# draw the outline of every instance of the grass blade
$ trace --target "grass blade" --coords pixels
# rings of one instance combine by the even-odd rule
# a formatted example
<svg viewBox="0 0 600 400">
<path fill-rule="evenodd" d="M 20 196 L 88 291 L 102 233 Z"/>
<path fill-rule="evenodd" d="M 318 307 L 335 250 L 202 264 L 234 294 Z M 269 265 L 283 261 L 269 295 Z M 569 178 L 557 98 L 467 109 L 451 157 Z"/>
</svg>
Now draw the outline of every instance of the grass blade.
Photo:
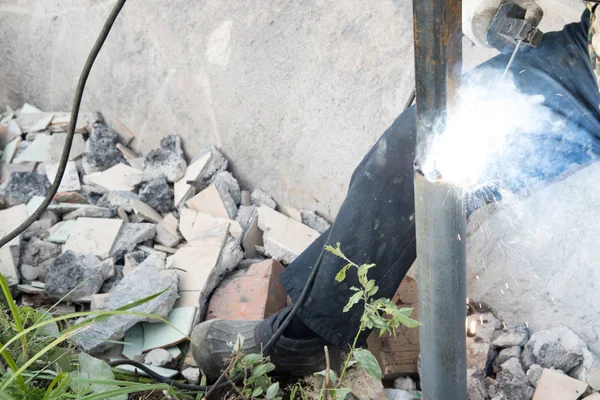
<svg viewBox="0 0 600 400">
<path fill-rule="evenodd" d="M 17 333 L 21 333 L 23 330 L 23 325 L 16 305 L 10 291 L 8 284 L 3 275 L 0 274 L 0 285 L 3 293 L 12 315 L 14 323 Z M 25 336 L 21 336 L 22 350 L 24 359 L 27 359 L 27 340 Z"/>
</svg>

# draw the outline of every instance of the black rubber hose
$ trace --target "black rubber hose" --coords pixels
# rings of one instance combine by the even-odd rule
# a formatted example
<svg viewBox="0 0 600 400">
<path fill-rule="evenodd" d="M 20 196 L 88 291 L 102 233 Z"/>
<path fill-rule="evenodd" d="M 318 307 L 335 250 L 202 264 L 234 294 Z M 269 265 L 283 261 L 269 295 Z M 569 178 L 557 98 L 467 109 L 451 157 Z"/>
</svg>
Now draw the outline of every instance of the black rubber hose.
<svg viewBox="0 0 600 400">
<path fill-rule="evenodd" d="M 53 199 L 58 190 L 65 171 L 75 133 L 76 124 L 86 82 L 88 78 L 93 65 L 116 19 L 127 0 L 118 0 L 114 6 L 105 23 L 93 47 L 88 56 L 80 77 L 76 90 L 71 113 L 70 122 L 62 154 L 55 179 L 41 204 L 35 212 L 15 229 L 0 240 L 0 248 L 10 242 L 28 228 L 32 223 L 36 221 L 47 208 Z"/>
</svg>

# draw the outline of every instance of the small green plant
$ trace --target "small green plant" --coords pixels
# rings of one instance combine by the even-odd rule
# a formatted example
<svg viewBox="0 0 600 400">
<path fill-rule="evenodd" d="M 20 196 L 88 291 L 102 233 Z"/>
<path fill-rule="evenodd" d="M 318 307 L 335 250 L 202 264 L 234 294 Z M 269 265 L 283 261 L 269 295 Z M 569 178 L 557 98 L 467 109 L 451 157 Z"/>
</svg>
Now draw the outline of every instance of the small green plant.
<svg viewBox="0 0 600 400">
<path fill-rule="evenodd" d="M 402 325 L 412 328 L 420 326 L 420 322 L 410 318 L 413 308 L 399 308 L 390 298 L 374 298 L 379 289 L 374 279 L 368 279 L 368 272 L 376 264 L 366 264 L 358 265 L 346 257 L 340 247 L 340 242 L 334 247 L 327 245 L 326 250 L 344 260 L 346 264 L 336 275 L 335 280 L 342 283 L 346 278 L 349 269 L 356 269 L 360 287 L 351 286 L 350 290 L 355 291 L 342 311 L 347 312 L 362 302 L 363 312 L 358 330 L 344 362 L 342 371 L 338 379 L 334 371 L 328 370 L 317 373 L 326 377 L 326 382 L 331 381 L 332 389 L 325 384 L 322 392 L 322 396 L 327 394 L 335 399 L 344 399 L 351 390 L 342 386 L 342 381 L 349 367 L 355 364 L 363 369 L 370 375 L 380 380 L 382 379 L 382 373 L 376 358 L 369 350 L 355 347 L 363 331 L 378 329 L 380 336 L 388 332 L 395 336 L 397 330 Z"/>
<path fill-rule="evenodd" d="M 231 380 L 238 375 L 242 376 L 242 382 L 238 385 L 233 385 L 234 389 L 237 393 L 240 399 L 252 399 L 283 400 L 278 396 L 280 391 L 279 383 L 272 381 L 268 374 L 275 369 L 275 365 L 270 362 L 269 358 L 259 354 L 242 354 L 241 350 L 244 340 L 243 336 L 238 334 L 236 342 L 232 344 L 233 352 L 233 358 L 230 364 L 228 375 Z"/>
<path fill-rule="evenodd" d="M 116 310 L 104 311 L 77 312 L 54 318 L 50 312 L 16 305 L 5 278 L 0 274 L 0 288 L 3 295 L 0 300 L 0 400 L 51 400 L 74 399 L 89 400 L 121 397 L 131 393 L 154 391 L 167 391 L 174 399 L 180 396 L 168 384 L 150 384 L 111 379 L 99 380 L 84 377 L 78 374 L 79 364 L 73 348 L 67 344 L 67 340 L 84 331 L 88 325 L 115 315 L 137 315 L 171 324 L 158 316 L 129 310 L 162 295 L 162 291 Z M 77 322 L 69 326 L 65 323 L 71 320 Z M 59 324 L 64 324 L 66 328 L 59 330 Z M 87 318 L 81 321 L 76 321 L 79 318 Z M 103 386 L 103 390 L 96 389 Z"/>
</svg>

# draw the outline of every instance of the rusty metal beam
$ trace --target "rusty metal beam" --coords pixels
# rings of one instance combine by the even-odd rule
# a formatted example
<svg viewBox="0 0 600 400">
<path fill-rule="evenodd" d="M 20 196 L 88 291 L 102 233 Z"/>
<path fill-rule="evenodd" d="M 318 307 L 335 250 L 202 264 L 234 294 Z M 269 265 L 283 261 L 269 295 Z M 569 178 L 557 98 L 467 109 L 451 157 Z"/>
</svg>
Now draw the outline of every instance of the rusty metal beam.
<svg viewBox="0 0 600 400">
<path fill-rule="evenodd" d="M 418 170 L 419 159 L 416 159 L 417 171 L 415 175 L 415 205 L 417 248 L 417 260 L 419 271 L 419 313 L 422 324 L 420 331 L 421 361 L 421 384 L 424 400 L 466 400 L 466 244 L 465 240 L 466 220 L 462 205 L 461 193 L 450 184 L 443 182 L 443 177 L 436 181 L 428 181 Z M 462 55 L 461 0 L 413 0 L 415 49 L 416 94 L 417 112 L 417 154 L 424 154 L 424 148 L 431 135 L 444 129 L 445 121 L 460 83 Z"/>
</svg>

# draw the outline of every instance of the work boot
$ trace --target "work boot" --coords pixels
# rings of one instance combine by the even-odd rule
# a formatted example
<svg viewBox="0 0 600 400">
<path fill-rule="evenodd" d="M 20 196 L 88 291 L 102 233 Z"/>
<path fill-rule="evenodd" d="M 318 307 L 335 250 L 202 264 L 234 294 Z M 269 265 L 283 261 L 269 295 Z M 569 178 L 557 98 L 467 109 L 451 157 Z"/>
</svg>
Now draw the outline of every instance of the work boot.
<svg viewBox="0 0 600 400">
<path fill-rule="evenodd" d="M 260 354 L 263 347 L 274 334 L 291 310 L 291 306 L 262 321 L 226 320 L 218 319 L 210 320 L 197 325 L 191 333 L 192 345 L 192 354 L 198 366 L 204 373 L 209 381 L 215 381 L 227 365 L 232 356 L 233 348 L 228 344 L 235 343 L 238 334 L 244 337 L 242 353 L 247 354 L 256 353 Z M 294 376 L 307 376 L 326 368 L 324 346 L 328 346 L 332 369 L 337 369 L 339 362 L 339 349 L 314 334 L 306 338 L 292 338 L 284 332 L 274 344 L 265 354 L 276 367 L 276 372 Z"/>
</svg>

